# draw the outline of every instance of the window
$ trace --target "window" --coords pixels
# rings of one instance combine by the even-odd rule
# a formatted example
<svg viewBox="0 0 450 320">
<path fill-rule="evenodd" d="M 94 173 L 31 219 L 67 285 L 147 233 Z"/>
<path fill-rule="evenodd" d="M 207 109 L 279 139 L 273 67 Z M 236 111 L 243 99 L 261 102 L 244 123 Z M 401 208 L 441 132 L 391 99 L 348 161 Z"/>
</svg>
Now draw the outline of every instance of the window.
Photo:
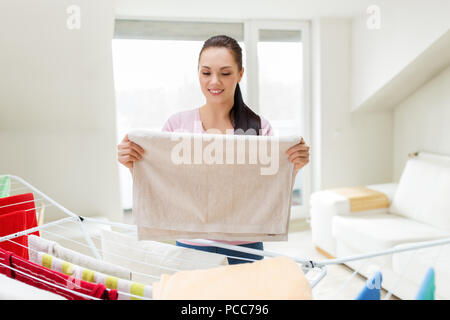
<svg viewBox="0 0 450 320">
<path fill-rule="evenodd" d="M 301 120 L 303 115 L 302 109 L 303 101 L 303 58 L 303 46 L 301 40 L 301 30 L 272 30 L 260 29 L 258 32 L 257 55 L 258 60 L 259 90 L 259 113 L 269 120 L 274 129 L 275 133 L 281 136 L 284 135 L 302 134 L 304 131 L 303 124 Z M 302 170 L 297 175 L 293 191 L 292 205 L 296 206 L 301 206 L 303 202 L 302 187 Z"/>
<path fill-rule="evenodd" d="M 305 110 L 304 34 L 304 24 L 276 24 L 276 29 L 271 23 L 257 22 L 224 23 L 122 20 L 116 20 L 115 33 L 112 45 L 116 101 L 118 142 L 120 142 L 127 131 L 133 128 L 144 128 L 160 130 L 170 115 L 180 111 L 199 107 L 205 103 L 198 81 L 197 66 L 198 56 L 204 41 L 212 35 L 226 34 L 236 39 L 243 50 L 243 64 L 246 71 L 240 85 L 244 99 L 250 107 L 269 121 L 272 125 L 276 134 L 304 134 L 307 132 Z M 121 200 L 123 209 L 132 208 L 132 180 L 128 170 L 120 165 Z M 304 207 L 306 179 L 302 171 L 297 177 L 294 189 L 293 206 Z"/>
</svg>

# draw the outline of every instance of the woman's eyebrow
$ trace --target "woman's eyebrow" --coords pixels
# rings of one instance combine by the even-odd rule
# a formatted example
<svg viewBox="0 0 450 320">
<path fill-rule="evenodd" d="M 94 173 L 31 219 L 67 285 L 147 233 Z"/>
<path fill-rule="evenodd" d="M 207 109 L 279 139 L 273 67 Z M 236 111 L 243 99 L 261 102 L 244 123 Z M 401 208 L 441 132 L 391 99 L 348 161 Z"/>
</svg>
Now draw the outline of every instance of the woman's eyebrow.
<svg viewBox="0 0 450 320">
<path fill-rule="evenodd" d="M 233 67 L 231 66 L 223 66 L 225 67 L 221 67 L 220 69 L 231 68 Z M 202 68 L 212 69 L 209 67 L 209 66 L 202 66 Z"/>
</svg>

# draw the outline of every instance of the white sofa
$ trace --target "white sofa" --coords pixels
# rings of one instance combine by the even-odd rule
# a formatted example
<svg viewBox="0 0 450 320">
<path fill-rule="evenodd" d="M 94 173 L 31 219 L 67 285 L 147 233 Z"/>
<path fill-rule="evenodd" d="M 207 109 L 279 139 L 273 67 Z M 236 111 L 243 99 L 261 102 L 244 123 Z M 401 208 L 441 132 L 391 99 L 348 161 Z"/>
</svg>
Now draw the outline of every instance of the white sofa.
<svg viewBox="0 0 450 320">
<path fill-rule="evenodd" d="M 389 199 L 390 204 L 389 208 L 355 212 L 350 212 L 350 203 L 348 199 L 330 190 L 317 191 L 311 195 L 311 218 L 312 240 L 318 250 L 332 257 L 343 257 L 401 247 L 414 243 L 450 237 L 450 159 L 419 157 L 408 160 L 399 182 L 365 186 L 368 188 L 385 193 Z M 435 298 L 440 299 L 450 299 L 450 243 L 449 245 L 387 255 L 366 260 L 361 260 L 345 263 L 353 269 L 360 268 L 359 273 L 366 277 L 370 276 L 377 269 L 381 269 L 383 276 L 383 287 L 402 299 L 414 299 L 428 267 L 433 266 L 436 274 L 436 287 Z"/>
</svg>

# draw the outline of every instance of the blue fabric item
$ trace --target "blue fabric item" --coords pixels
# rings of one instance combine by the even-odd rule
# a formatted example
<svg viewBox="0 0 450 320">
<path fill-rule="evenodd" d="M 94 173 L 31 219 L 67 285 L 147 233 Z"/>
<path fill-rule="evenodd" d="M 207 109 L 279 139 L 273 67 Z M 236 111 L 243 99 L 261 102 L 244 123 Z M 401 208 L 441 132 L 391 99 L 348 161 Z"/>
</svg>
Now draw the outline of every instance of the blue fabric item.
<svg viewBox="0 0 450 320">
<path fill-rule="evenodd" d="M 365 287 L 362 290 L 358 295 L 355 300 L 380 300 L 380 293 L 382 281 L 382 276 L 381 272 L 377 271 L 371 278 L 367 279 Z"/>
<path fill-rule="evenodd" d="M 435 273 L 433 268 L 429 268 L 422 282 L 418 292 L 416 296 L 416 300 L 434 300 L 435 290 Z"/>
<path fill-rule="evenodd" d="M 230 256 L 240 257 L 250 259 L 259 260 L 263 259 L 263 256 L 260 256 L 232 250 L 222 248 L 213 246 L 198 246 L 185 244 L 180 242 L 176 241 L 176 245 L 182 247 L 190 248 L 208 252 L 216 253 L 225 255 Z M 241 247 L 251 248 L 252 249 L 263 250 L 263 242 L 256 242 L 252 243 L 239 245 Z M 244 263 L 248 263 L 253 261 L 251 261 L 232 258 L 227 258 L 230 265 Z"/>
</svg>

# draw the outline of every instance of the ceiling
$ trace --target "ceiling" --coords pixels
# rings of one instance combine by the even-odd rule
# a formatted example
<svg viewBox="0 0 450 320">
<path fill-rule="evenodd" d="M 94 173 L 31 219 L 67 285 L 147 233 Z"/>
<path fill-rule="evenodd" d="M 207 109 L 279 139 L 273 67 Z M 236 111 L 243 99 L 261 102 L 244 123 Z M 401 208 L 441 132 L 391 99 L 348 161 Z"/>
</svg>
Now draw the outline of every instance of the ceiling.
<svg viewBox="0 0 450 320">
<path fill-rule="evenodd" d="M 373 4 L 382 6 L 386 1 L 372 0 L 231 0 L 223 1 L 201 0 L 115 0 L 115 4 L 116 16 L 139 16 L 162 17 L 192 17 L 243 18 L 279 18 L 290 19 L 324 17 L 352 17 L 358 14 L 365 14 L 368 7 Z M 407 0 L 388 0 L 398 2 L 407 2 Z"/>
</svg>

